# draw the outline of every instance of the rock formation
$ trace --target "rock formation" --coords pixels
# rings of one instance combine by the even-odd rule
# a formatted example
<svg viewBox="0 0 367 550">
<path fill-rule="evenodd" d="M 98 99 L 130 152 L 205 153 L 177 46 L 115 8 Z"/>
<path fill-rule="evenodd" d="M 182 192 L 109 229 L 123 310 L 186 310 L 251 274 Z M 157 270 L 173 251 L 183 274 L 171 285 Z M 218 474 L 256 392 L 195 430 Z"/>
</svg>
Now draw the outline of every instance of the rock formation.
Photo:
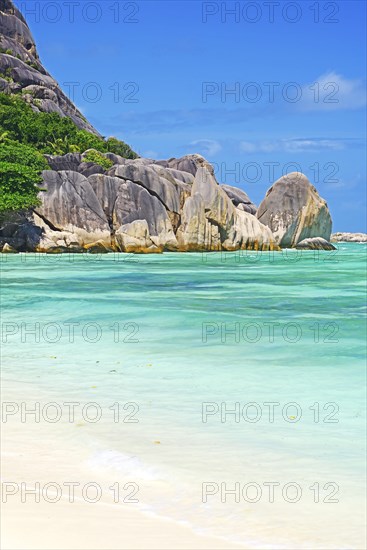
<svg viewBox="0 0 367 550">
<path fill-rule="evenodd" d="M 337 233 L 333 233 L 330 238 L 331 242 L 363 242 L 363 243 L 367 242 L 367 234 L 365 233 L 353 233 L 343 232 L 339 232 Z"/>
<path fill-rule="evenodd" d="M 17 214 L 0 229 L 0 245 L 5 251 L 74 252 L 103 252 L 114 251 L 146 253 L 168 251 L 229 251 L 241 249 L 271 250 L 286 246 L 295 246 L 304 239 L 319 237 L 329 239 L 331 230 L 331 218 L 326 204 L 303 174 L 290 174 L 278 180 L 268 192 L 258 210 L 244 191 L 230 185 L 218 185 L 212 165 L 200 155 L 196 154 L 162 160 L 140 158 L 133 160 L 111 153 L 102 155 L 111 162 L 102 162 L 101 154 L 98 159 L 107 169 L 94 162 L 85 162 L 88 158 L 85 152 L 57 156 L 45 155 L 51 170 L 43 171 L 43 184 L 39 194 L 41 205 L 28 212 Z M 33 37 L 22 15 L 10 0 L 0 0 L 0 91 L 19 94 L 35 111 L 55 112 L 64 117 L 70 117 L 78 127 L 95 134 L 99 134 L 64 94 L 57 83 L 41 64 Z"/>
<path fill-rule="evenodd" d="M 332 221 L 326 201 L 319 196 L 317 190 L 302 173 L 294 172 L 282 177 L 274 183 L 272 187 L 268 190 L 264 199 L 261 203 L 256 214 L 259 220 L 270 228 L 277 243 L 282 247 L 293 247 L 305 238 L 321 237 L 328 241 L 330 240 Z"/>
<path fill-rule="evenodd" d="M 298 242 L 295 248 L 299 250 L 336 250 L 336 247 L 332 244 L 324 239 L 319 237 L 310 238 L 304 239 L 302 241 Z"/>
<path fill-rule="evenodd" d="M 89 162 L 90 176 L 85 173 L 85 163 L 81 162 L 81 156 L 77 153 L 56 157 L 48 157 L 50 165 L 56 169 L 43 172 L 43 189 L 40 193 L 41 204 L 21 222 L 7 224 L 3 229 L 0 241 L 20 250 L 55 251 L 79 251 L 97 248 L 102 251 L 116 250 L 126 252 L 201 251 L 251 249 L 259 250 L 277 249 L 271 230 L 265 226 L 252 214 L 236 206 L 226 192 L 226 186 L 220 186 L 215 178 L 212 166 L 202 157 L 196 155 L 195 177 L 191 172 L 170 167 L 164 163 L 142 158 L 134 160 L 120 159 L 112 168 L 105 170 L 100 166 Z M 189 167 L 192 158 L 176 159 L 176 166 Z M 241 190 L 235 190 L 230 193 L 236 192 L 241 197 Z"/>
<path fill-rule="evenodd" d="M 40 62 L 35 43 L 29 28 L 23 16 L 10 0 L 0 0 L 0 91 L 21 94 L 24 100 L 31 105 L 34 111 L 55 112 L 62 116 L 69 116 L 78 127 L 98 135 L 98 133 L 63 92 L 58 84 L 46 70 Z"/>
</svg>

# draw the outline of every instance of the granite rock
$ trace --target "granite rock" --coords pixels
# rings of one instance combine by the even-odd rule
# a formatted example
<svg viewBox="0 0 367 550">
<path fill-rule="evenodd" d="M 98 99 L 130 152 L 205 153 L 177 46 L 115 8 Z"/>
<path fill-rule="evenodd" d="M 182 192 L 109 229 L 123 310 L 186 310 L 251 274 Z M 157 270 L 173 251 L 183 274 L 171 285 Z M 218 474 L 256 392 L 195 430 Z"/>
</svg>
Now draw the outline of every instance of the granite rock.
<svg viewBox="0 0 367 550">
<path fill-rule="evenodd" d="M 320 197 L 317 191 L 304 174 L 297 172 L 293 172 L 278 179 L 267 192 L 257 211 L 257 219 L 270 228 L 278 244 L 282 247 L 294 247 L 299 242 L 306 238 L 321 237 L 329 241 L 331 232 L 332 222 L 329 210 L 326 201 Z"/>
<path fill-rule="evenodd" d="M 297 244 L 295 248 L 301 250 L 336 250 L 336 247 L 332 244 L 324 239 L 319 237 L 314 237 L 312 238 L 308 238 L 304 239 Z"/>
</svg>

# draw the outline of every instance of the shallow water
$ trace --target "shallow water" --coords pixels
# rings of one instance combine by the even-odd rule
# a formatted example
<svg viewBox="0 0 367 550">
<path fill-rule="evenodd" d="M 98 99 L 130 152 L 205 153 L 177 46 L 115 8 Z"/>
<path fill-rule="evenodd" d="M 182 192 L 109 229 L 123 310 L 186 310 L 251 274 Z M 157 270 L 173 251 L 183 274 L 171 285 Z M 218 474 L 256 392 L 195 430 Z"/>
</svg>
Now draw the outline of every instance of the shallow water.
<svg viewBox="0 0 367 550">
<path fill-rule="evenodd" d="M 2 256 L 2 377 L 21 388 L 27 404 L 56 402 L 61 410 L 62 431 L 49 419 L 57 410 L 50 408 L 40 418 L 51 447 L 81 449 L 84 472 L 138 485 L 139 509 L 184 522 L 199 532 L 240 543 L 244 548 L 365 548 L 363 534 L 365 395 L 365 245 L 340 243 L 336 252 L 301 251 L 147 255 L 53 256 L 26 254 Z M 79 402 L 71 422 L 65 402 Z M 73 460 L 66 458 L 63 467 L 73 472 Z M 82 411 L 82 405 L 93 402 L 98 405 Z M 268 484 L 274 483 L 274 499 Z M 101 419 L 91 421 L 100 412 Z M 224 493 L 235 488 L 235 494 Z"/>
</svg>

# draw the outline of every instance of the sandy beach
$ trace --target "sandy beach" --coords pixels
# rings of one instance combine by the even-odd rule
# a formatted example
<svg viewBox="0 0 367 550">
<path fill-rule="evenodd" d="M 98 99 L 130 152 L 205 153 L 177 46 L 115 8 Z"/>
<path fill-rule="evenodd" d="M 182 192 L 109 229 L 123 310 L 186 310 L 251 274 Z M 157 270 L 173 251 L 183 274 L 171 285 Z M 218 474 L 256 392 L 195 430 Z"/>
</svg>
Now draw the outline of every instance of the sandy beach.
<svg viewBox="0 0 367 550">
<path fill-rule="evenodd" d="M 197 535 L 189 529 L 167 520 L 146 516 L 142 513 L 120 509 L 112 504 L 106 506 L 101 503 L 93 505 L 78 501 L 73 504 L 61 502 L 57 504 L 42 503 L 38 504 L 29 504 L 9 503 L 2 506 L 2 522 L 3 526 L 2 547 L 7 550 L 57 550 L 73 549 L 74 550 L 170 550 L 174 548 L 178 550 L 233 550 L 245 547 L 224 542 L 219 539 Z"/>
<path fill-rule="evenodd" d="M 2 534 L 1 547 L 7 550 L 69 550 L 168 550 L 172 549 L 229 550 L 243 547 L 217 538 L 198 534 L 188 526 L 140 509 L 133 503 L 114 503 L 115 495 L 109 488 L 111 481 L 107 481 L 103 472 L 94 472 L 93 480 L 83 468 L 88 452 L 80 448 L 60 446 L 67 444 L 69 424 L 57 434 L 63 433 L 64 439 L 55 439 L 55 426 L 49 423 L 21 422 L 19 418 L 9 416 L 6 422 L 2 416 L 1 445 L 2 450 L 1 471 L 2 494 L 1 513 Z M 25 403 L 34 393 L 33 385 L 5 380 L 2 384 L 2 403 Z M 90 502 L 83 498 L 81 489 L 90 483 L 100 486 L 102 493 L 99 502 Z M 46 493 L 44 487 L 52 481 L 62 488 L 61 498 L 56 502 L 47 502 L 57 495 L 57 489 L 50 486 Z M 5 496 L 4 487 L 11 493 L 10 482 L 18 485 L 19 489 L 16 494 Z M 31 489 L 36 487 L 36 482 L 40 485 L 39 502 Z M 80 483 L 74 490 L 74 498 L 68 482 Z M 95 500 L 92 488 L 89 500 Z M 38 392 L 38 400 L 43 398 L 42 392 Z M 26 487 L 20 486 L 26 479 Z"/>
</svg>

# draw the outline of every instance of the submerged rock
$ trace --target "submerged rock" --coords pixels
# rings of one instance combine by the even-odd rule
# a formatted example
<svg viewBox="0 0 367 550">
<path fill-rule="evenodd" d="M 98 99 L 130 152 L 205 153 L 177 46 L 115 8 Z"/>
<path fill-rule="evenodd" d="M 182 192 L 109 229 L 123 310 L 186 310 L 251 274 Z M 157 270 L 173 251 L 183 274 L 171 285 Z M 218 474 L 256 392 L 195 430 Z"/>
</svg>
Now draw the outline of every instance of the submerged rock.
<svg viewBox="0 0 367 550">
<path fill-rule="evenodd" d="M 332 244 L 324 239 L 319 237 L 315 237 L 313 238 L 308 238 L 303 240 L 298 243 L 297 244 L 295 248 L 297 249 L 320 250 L 336 250 L 336 247 Z"/>
<path fill-rule="evenodd" d="M 317 191 L 304 174 L 297 172 L 293 172 L 278 179 L 267 192 L 265 198 L 261 203 L 256 214 L 259 220 L 270 228 L 278 244 L 282 247 L 293 247 L 305 238 L 321 237 L 328 241 L 331 233 L 332 221 L 326 201 L 320 197 Z"/>
</svg>

